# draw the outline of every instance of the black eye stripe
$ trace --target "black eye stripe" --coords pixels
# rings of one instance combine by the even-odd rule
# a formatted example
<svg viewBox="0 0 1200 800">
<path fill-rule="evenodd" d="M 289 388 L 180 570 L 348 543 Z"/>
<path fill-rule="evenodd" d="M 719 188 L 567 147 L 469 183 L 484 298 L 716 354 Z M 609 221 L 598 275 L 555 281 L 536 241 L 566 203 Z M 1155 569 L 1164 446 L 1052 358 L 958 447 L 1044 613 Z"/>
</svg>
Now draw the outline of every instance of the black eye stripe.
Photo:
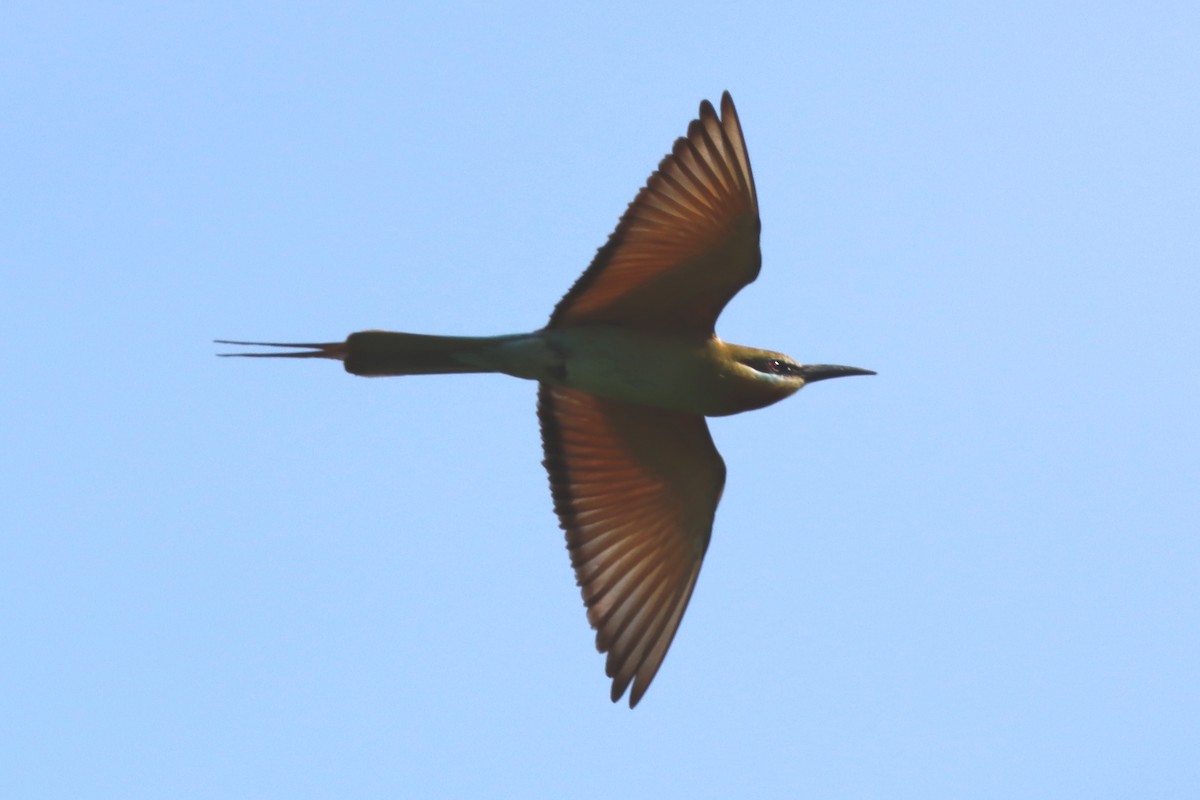
<svg viewBox="0 0 1200 800">
<path fill-rule="evenodd" d="M 764 374 L 783 375 L 790 375 L 797 374 L 798 368 L 794 364 L 776 359 L 754 359 L 744 362 L 748 366 Z"/>
</svg>

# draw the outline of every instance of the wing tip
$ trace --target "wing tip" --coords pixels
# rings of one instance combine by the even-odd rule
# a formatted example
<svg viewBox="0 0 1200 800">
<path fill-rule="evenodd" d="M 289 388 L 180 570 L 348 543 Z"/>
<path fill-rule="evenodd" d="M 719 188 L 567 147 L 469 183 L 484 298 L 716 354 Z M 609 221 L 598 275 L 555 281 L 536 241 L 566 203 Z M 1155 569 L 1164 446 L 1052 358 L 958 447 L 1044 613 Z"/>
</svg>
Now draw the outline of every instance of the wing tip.
<svg viewBox="0 0 1200 800">
<path fill-rule="evenodd" d="M 737 114 L 735 105 L 730 91 L 727 89 L 722 92 L 720 100 L 721 111 L 723 117 L 730 115 L 736 116 Z"/>
</svg>

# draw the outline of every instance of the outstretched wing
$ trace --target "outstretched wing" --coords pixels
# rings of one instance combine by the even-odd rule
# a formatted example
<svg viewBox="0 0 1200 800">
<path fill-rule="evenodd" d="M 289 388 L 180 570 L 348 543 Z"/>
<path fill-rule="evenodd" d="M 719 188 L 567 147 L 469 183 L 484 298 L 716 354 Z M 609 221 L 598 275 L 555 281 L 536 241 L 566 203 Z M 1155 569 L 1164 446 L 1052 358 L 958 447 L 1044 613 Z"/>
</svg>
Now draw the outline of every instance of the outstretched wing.
<svg viewBox="0 0 1200 800">
<path fill-rule="evenodd" d="M 608 654 L 605 671 L 613 680 L 611 698 L 617 702 L 632 682 L 631 708 L 641 699 L 663 661 L 690 599 L 710 537 L 714 516 L 723 488 L 726 470 L 702 416 L 621 403 L 560 386 L 540 384 L 539 409 L 545 458 L 555 505 L 591 624 L 597 630 L 597 649 Z"/>
<path fill-rule="evenodd" d="M 686 137 L 680 138 L 619 221 L 618 226 L 588 268 L 554 309 L 548 328 L 582 324 L 611 324 L 681 335 L 709 336 L 723 307 L 741 288 L 756 278 L 762 262 L 759 247 L 760 222 L 752 171 L 737 114 L 728 91 L 722 95 L 720 118 L 709 101 L 702 101 L 698 118 L 690 123 Z"/>
</svg>

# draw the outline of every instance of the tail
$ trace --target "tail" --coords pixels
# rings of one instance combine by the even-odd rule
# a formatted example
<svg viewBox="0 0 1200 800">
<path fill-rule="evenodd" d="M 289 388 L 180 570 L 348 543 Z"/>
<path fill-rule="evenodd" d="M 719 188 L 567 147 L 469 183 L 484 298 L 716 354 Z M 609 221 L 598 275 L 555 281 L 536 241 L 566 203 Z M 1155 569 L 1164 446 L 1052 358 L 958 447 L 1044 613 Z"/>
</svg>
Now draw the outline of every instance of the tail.
<svg viewBox="0 0 1200 800">
<path fill-rule="evenodd" d="M 490 372 L 494 370 L 472 363 L 471 354 L 508 337 L 463 337 L 437 336 L 381 331 L 365 331 L 352 334 L 344 342 L 319 344 L 279 343 L 214 340 L 218 343 L 245 346 L 300 348 L 301 352 L 223 353 L 219 355 L 230 357 L 276 358 L 326 358 L 342 361 L 347 372 L 363 376 L 390 376 Z"/>
</svg>

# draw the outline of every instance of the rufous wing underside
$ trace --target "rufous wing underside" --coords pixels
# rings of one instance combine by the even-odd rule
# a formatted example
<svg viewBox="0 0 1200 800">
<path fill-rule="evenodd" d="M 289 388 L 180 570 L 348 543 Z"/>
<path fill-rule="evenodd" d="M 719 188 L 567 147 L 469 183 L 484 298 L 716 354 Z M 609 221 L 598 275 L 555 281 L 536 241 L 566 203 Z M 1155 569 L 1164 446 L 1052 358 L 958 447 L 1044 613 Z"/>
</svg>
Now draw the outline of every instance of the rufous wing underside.
<svg viewBox="0 0 1200 800">
<path fill-rule="evenodd" d="M 542 383 L 539 390 L 539 410 L 545 455 L 556 511 L 567 538 L 567 544 L 599 650 L 607 653 L 606 672 L 612 679 L 612 700 L 617 701 L 631 684 L 630 707 L 641 699 L 664 659 L 692 593 L 710 537 L 715 512 L 724 485 L 725 467 L 701 416 L 605 400 L 574 389 Z"/>
<path fill-rule="evenodd" d="M 702 102 L 699 114 L 625 212 L 607 243 L 553 312 L 548 328 L 585 324 L 610 324 L 680 335 L 709 336 L 722 309 L 741 288 L 755 279 L 761 264 L 759 245 L 760 222 L 753 178 L 740 124 L 728 91 L 722 96 L 720 118 L 709 102 Z"/>
</svg>

